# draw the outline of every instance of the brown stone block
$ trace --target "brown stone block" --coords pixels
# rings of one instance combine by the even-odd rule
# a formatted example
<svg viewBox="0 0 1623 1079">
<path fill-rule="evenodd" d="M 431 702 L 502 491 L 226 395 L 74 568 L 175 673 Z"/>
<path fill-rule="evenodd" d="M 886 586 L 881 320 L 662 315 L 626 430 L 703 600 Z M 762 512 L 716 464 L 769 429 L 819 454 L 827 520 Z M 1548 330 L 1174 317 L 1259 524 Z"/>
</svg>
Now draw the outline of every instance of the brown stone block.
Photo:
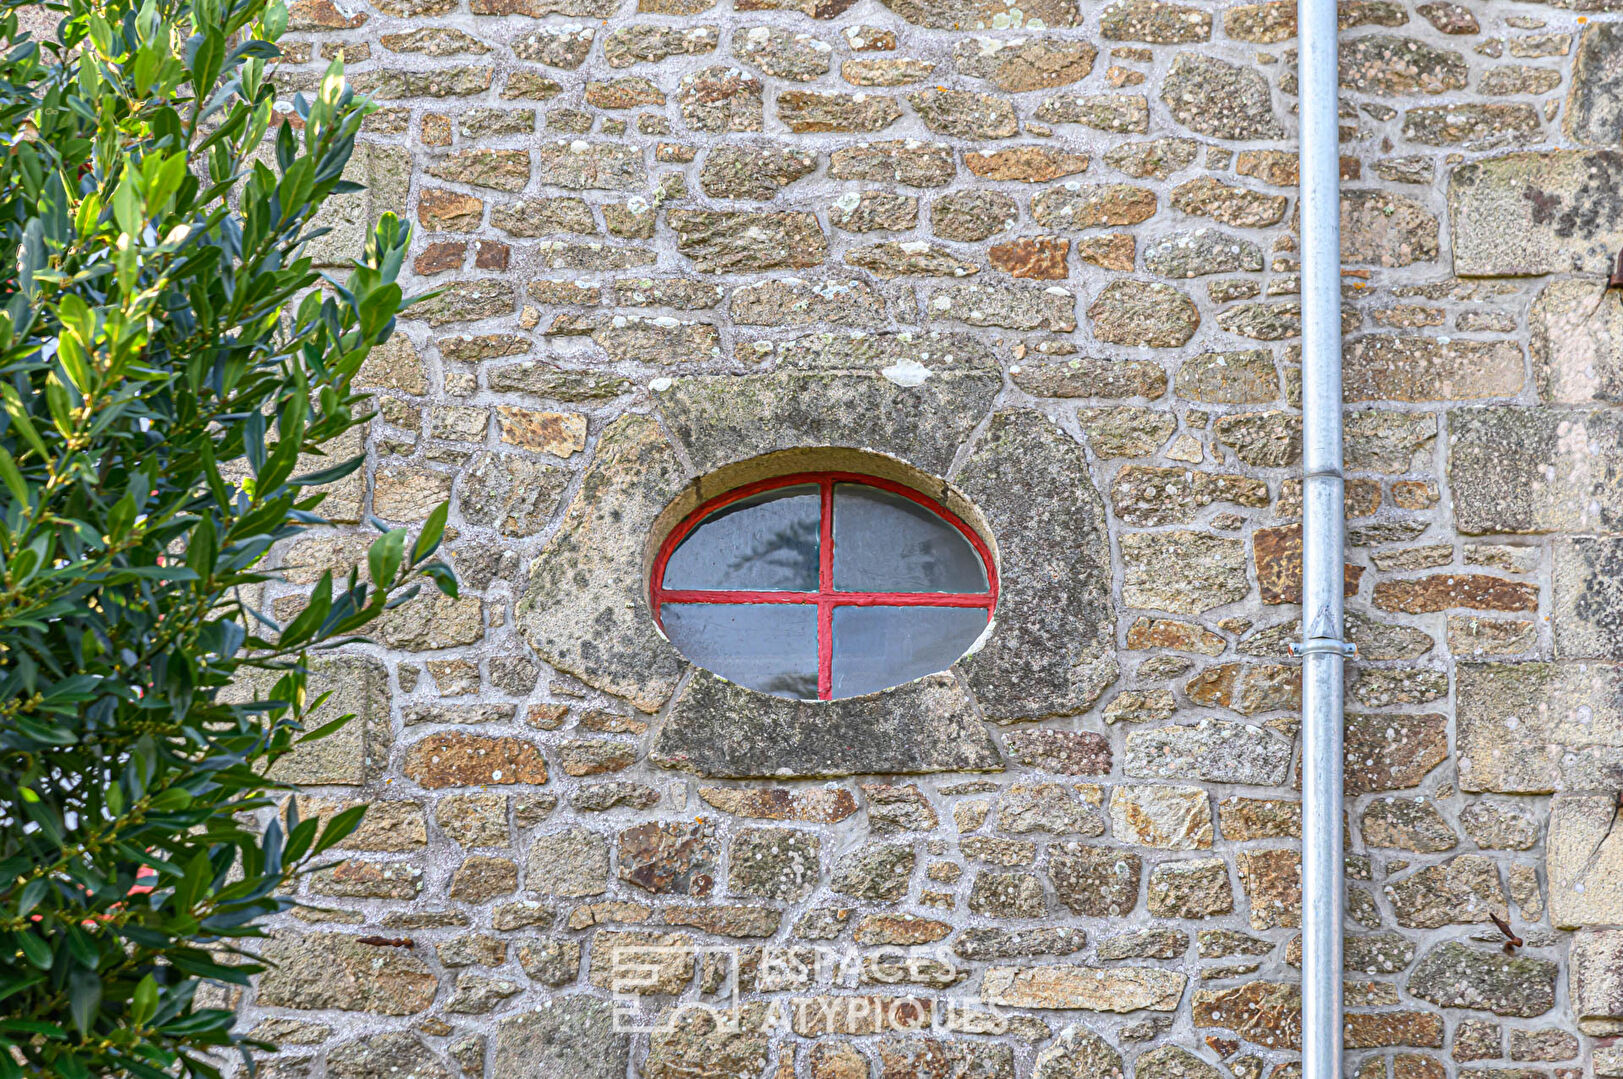
<svg viewBox="0 0 1623 1079">
<path fill-rule="evenodd" d="M 430 244 L 414 258 L 412 268 L 419 275 L 430 276 L 462 267 L 467 249 L 466 243 L 459 241 L 439 241 Z"/>
<path fill-rule="evenodd" d="M 1158 208 L 1158 198 L 1152 190 L 1128 184 L 1068 184 L 1048 189 L 1033 199 L 1031 209 L 1033 218 L 1041 225 L 1054 228 L 1080 229 L 1137 224 L 1153 216 Z"/>
<path fill-rule="evenodd" d="M 1070 245 L 1070 240 L 1055 237 L 1028 237 L 989 247 L 988 258 L 991 266 L 1014 277 L 1043 280 L 1064 280 L 1068 275 L 1066 260 Z"/>
<path fill-rule="evenodd" d="M 1276 139 L 1284 137 L 1284 129 L 1274 111 L 1269 84 L 1261 72 L 1252 67 L 1235 65 L 1195 49 L 1178 53 L 1162 85 L 1161 98 L 1177 122 L 1193 131 L 1215 138 L 1227 140 Z"/>
<path fill-rule="evenodd" d="M 1136 237 L 1128 233 L 1117 233 L 1100 236 L 1084 236 L 1077 239 L 1077 254 L 1080 261 L 1107 269 L 1122 272 L 1132 272 L 1135 267 Z"/>
<path fill-rule="evenodd" d="M 380 863 L 351 859 L 311 875 L 310 891 L 317 895 L 358 898 L 404 900 L 414 899 L 420 892 L 422 871 L 419 867 L 404 863 Z"/>
<path fill-rule="evenodd" d="M 1444 925 L 1488 922 L 1488 914 L 1504 910 L 1505 898 L 1495 861 L 1481 855 L 1459 855 L 1442 864 L 1422 868 L 1386 885 L 1385 890 L 1399 925 L 1414 928 L 1438 928 Z"/>
<path fill-rule="evenodd" d="M 1275 224 L 1283 219 L 1288 203 L 1287 196 L 1268 194 L 1206 176 L 1188 181 L 1172 191 L 1171 200 L 1173 207 L 1191 215 L 1208 217 L 1234 227 L 1255 228 Z"/>
<path fill-rule="evenodd" d="M 1415 1011 L 1355 1013 L 1345 1015 L 1343 1044 L 1347 1049 L 1366 1049 L 1405 1046 L 1428 1048 L 1441 1048 L 1443 1044 L 1444 1026 L 1442 1017 L 1436 1013 Z"/>
<path fill-rule="evenodd" d="M 1255 508 L 1266 506 L 1270 497 L 1265 481 L 1235 474 L 1214 473 L 1187 468 L 1132 465 L 1119 471 L 1111 492 L 1112 503 L 1118 517 L 1126 524 L 1141 527 L 1191 523 L 1200 510 L 1213 503 L 1224 502 Z M 1142 453 L 1106 453 L 1095 441 L 1095 450 L 1101 456 L 1143 456 L 1152 452 L 1170 436 L 1175 428 L 1167 425 L 1146 431 L 1148 446 Z M 1167 415 L 1163 413 L 1147 413 L 1147 419 Z M 1140 420 L 1139 429 L 1147 425 Z"/>
<path fill-rule="evenodd" d="M 1090 155 L 1039 146 L 1023 146 L 997 150 L 965 151 L 963 158 L 966 166 L 973 175 L 990 180 L 1035 183 L 1044 183 L 1085 172 L 1089 165 Z"/>
<path fill-rule="evenodd" d="M 1302 896 L 1300 852 L 1291 849 L 1242 851 L 1236 855 L 1236 865 L 1250 908 L 1249 923 L 1253 929 L 1261 930 L 1278 926 L 1291 927 L 1300 925 Z"/>
<path fill-rule="evenodd" d="M 1278 799 L 1231 797 L 1219 802 L 1219 818 L 1221 835 L 1225 840 L 1238 841 L 1277 838 L 1301 838 L 1301 802 Z"/>
<path fill-rule="evenodd" d="M 695 955 L 692 938 L 688 934 L 608 930 L 599 930 L 592 936 L 587 978 L 589 984 L 600 989 L 644 995 L 673 995 L 681 992 L 692 979 Z"/>
<path fill-rule="evenodd" d="M 1253 534 L 1253 559 L 1263 604 L 1299 604 L 1302 600 L 1302 531 L 1300 525 L 1257 528 Z M 1349 597 L 1356 594 L 1365 567 L 1344 564 L 1344 594 Z"/>
<path fill-rule="evenodd" d="M 1111 767 L 1111 752 L 1108 739 L 1096 733 L 1067 731 L 1044 728 L 1035 730 L 1009 732 L 1005 737 L 1005 744 L 1011 756 L 1025 766 L 1064 775 L 1107 775 Z"/>
<path fill-rule="evenodd" d="M 477 229 L 481 220 L 484 204 L 482 200 L 474 196 L 434 188 L 422 192 L 418 199 L 418 219 L 424 227 L 431 230 L 470 231 Z"/>
<path fill-rule="evenodd" d="M 1123 784 L 1112 789 L 1109 805 L 1113 837 L 1117 840 L 1159 849 L 1180 850 L 1210 849 L 1213 838 L 1212 820 L 1208 797 L 1202 788 L 1190 786 Z"/>
<path fill-rule="evenodd" d="M 1473 947 L 1453 941 L 1430 949 L 1409 974 L 1409 994 L 1444 1007 L 1474 1009 L 1503 1015 L 1529 1017 L 1543 1014 L 1555 1004 L 1556 962 L 1529 956 L 1507 957 L 1501 949 Z"/>
<path fill-rule="evenodd" d="M 1420 578 L 1379 581 L 1375 587 L 1371 601 L 1380 609 L 1414 614 L 1434 612 L 1457 608 L 1505 611 L 1533 611 L 1538 607 L 1538 588 L 1534 585 L 1481 574 L 1439 574 Z"/>
<path fill-rule="evenodd" d="M 847 132 L 872 133 L 883 129 L 902 117 L 902 109 L 894 98 L 867 94 L 845 94 L 793 90 L 780 93 L 777 98 L 778 119 L 794 133 Z"/>
<path fill-rule="evenodd" d="M 914 915 L 890 914 L 871 914 L 863 917 L 854 928 L 854 939 L 859 944 L 873 946 L 914 946 L 932 943 L 943 939 L 955 930 L 951 924 Z"/>
<path fill-rule="evenodd" d="M 408 747 L 402 771 L 407 777 L 430 789 L 454 786 L 481 786 L 487 784 L 542 784 L 547 782 L 547 768 L 539 750 L 533 745 L 520 739 L 476 736 L 456 733 L 430 735 Z"/>
<path fill-rule="evenodd" d="M 1301 675 L 1299 666 L 1272 664 L 1234 663 L 1210 668 L 1200 673 L 1185 686 L 1185 692 L 1194 703 L 1230 708 L 1244 715 L 1284 709 L 1299 710 L 1301 701 Z"/>
<path fill-rule="evenodd" d="M 945 144 L 930 145 L 912 140 L 896 140 L 870 143 L 866 142 L 836 150 L 830 155 L 829 174 L 831 179 L 862 180 L 896 183 L 915 187 L 939 187 L 947 185 L 957 172 L 952 148 Z"/>
<path fill-rule="evenodd" d="M 1149 108 L 1146 96 L 1135 94 L 1067 94 L 1048 98 L 1037 108 L 1036 119 L 1043 124 L 1075 124 L 1112 133 L 1146 133 L 1149 128 Z"/>
<path fill-rule="evenodd" d="M 720 853 L 713 825 L 701 820 L 694 822 L 646 822 L 621 831 L 618 837 L 618 872 L 620 879 L 654 894 L 680 894 L 703 898 L 712 892 Z"/>
<path fill-rule="evenodd" d="M 1448 756 L 1447 717 L 1437 714 L 1347 714 L 1345 736 L 1345 783 L 1348 794 L 1417 787 L 1425 775 Z"/>
<path fill-rule="evenodd" d="M 1253 1043 L 1267 1048 L 1294 1051 L 1299 1050 L 1301 1043 L 1301 1000 L 1299 987 L 1292 984 L 1261 981 L 1255 981 L 1230 989 L 1196 991 L 1193 1002 L 1193 1021 L 1197 1028 L 1218 1028 L 1230 1030 Z"/>
<path fill-rule="evenodd" d="M 1080 81 L 1091 72 L 1097 53 L 1096 47 L 1085 41 L 1038 38 L 1027 40 L 996 41 L 992 39 L 966 40 L 955 47 L 953 53 L 955 65 L 962 74 L 991 81 L 1001 92 L 1016 93 L 1061 87 Z"/>
<path fill-rule="evenodd" d="M 840 72 L 843 80 L 856 86 L 899 86 L 915 84 L 924 80 L 937 68 L 935 62 L 903 57 L 880 58 L 847 60 L 842 62 Z"/>
<path fill-rule="evenodd" d="M 518 888 L 518 866 L 509 859 L 482 855 L 471 855 L 453 873 L 447 895 L 451 898 L 462 902 L 478 903 L 513 893 Z"/>
<path fill-rule="evenodd" d="M 1129 914 L 1136 907 L 1143 860 L 1137 855 L 1116 849 L 1073 843 L 1054 847 L 1050 856 L 1048 872 L 1053 884 L 1056 897 L 1074 914 L 1089 917 L 1119 917 Z"/>
<path fill-rule="evenodd" d="M 561 413 L 537 411 L 508 406 L 497 406 L 498 425 L 502 441 L 530 450 L 566 458 L 585 449 L 586 438 L 586 416 L 576 413 Z"/>
</svg>

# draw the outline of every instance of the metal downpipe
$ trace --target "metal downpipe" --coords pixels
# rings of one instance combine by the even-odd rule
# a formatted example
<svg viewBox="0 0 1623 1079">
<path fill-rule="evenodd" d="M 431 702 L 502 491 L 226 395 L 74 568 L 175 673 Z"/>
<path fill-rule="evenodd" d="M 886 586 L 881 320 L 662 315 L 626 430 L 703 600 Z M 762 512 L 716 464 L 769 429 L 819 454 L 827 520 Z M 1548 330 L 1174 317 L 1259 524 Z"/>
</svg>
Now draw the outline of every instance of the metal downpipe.
<svg viewBox="0 0 1623 1079">
<path fill-rule="evenodd" d="M 1297 650 L 1303 657 L 1302 773 L 1303 777 L 1303 1079 L 1342 1079 L 1343 770 L 1343 621 L 1344 483 L 1342 473 L 1342 410 L 1340 296 L 1337 0 L 1299 0 L 1299 204 L 1302 234 L 1301 294 L 1303 321 L 1303 643 Z"/>
</svg>

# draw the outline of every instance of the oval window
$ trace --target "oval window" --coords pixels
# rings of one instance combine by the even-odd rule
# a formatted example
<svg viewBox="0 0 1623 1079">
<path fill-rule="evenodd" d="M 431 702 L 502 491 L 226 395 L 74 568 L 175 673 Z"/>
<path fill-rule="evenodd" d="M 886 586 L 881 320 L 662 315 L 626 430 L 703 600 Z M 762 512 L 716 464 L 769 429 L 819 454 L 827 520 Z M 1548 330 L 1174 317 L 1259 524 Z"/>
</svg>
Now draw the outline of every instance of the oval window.
<svg viewBox="0 0 1623 1079">
<path fill-rule="evenodd" d="M 959 518 L 932 499 L 904 485 L 860 474 L 827 472 L 792 475 L 746 485 L 702 504 L 666 537 L 653 563 L 651 607 L 669 641 L 691 661 L 739 685 L 782 698 L 831 700 L 876 692 L 951 667 L 986 631 L 996 600 L 996 574 L 987 544 Z"/>
</svg>

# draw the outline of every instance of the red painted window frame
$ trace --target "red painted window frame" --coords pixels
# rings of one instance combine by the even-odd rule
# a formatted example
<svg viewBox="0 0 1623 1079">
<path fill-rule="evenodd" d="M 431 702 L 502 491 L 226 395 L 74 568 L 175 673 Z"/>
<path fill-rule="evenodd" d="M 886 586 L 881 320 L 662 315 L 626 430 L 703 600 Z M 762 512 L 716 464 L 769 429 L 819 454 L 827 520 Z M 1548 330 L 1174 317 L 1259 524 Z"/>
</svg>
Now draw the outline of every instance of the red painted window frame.
<svg viewBox="0 0 1623 1079">
<path fill-rule="evenodd" d="M 800 472 L 749 483 L 707 500 L 685 517 L 662 541 L 650 574 L 650 607 L 663 632 L 662 606 L 667 603 L 778 603 L 816 605 L 818 612 L 818 699 L 832 700 L 832 615 L 837 606 L 913 606 L 985 608 L 989 621 L 998 596 L 998 577 L 991 551 L 980 535 L 939 502 L 905 485 L 866 474 L 838 471 Z M 837 591 L 833 586 L 833 489 L 839 483 L 865 485 L 901 496 L 925 508 L 955 528 L 970 542 L 985 568 L 989 588 L 983 593 Z M 815 592 L 724 590 L 670 590 L 662 587 L 668 560 L 679 544 L 712 513 L 737 501 L 780 488 L 816 484 L 820 493 L 819 589 Z"/>
</svg>

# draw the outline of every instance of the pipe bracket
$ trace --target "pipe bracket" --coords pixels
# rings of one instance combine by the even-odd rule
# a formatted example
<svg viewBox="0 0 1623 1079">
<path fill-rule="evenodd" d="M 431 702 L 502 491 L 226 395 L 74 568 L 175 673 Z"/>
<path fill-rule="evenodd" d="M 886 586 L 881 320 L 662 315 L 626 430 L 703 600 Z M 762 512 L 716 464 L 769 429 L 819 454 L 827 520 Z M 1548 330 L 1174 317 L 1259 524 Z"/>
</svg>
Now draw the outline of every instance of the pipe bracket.
<svg viewBox="0 0 1623 1079">
<path fill-rule="evenodd" d="M 1291 642 L 1288 646 L 1289 654 L 1300 657 L 1312 654 L 1336 654 L 1346 658 L 1356 658 L 1358 653 L 1356 644 L 1334 638 L 1316 637 L 1300 642 Z"/>
</svg>

